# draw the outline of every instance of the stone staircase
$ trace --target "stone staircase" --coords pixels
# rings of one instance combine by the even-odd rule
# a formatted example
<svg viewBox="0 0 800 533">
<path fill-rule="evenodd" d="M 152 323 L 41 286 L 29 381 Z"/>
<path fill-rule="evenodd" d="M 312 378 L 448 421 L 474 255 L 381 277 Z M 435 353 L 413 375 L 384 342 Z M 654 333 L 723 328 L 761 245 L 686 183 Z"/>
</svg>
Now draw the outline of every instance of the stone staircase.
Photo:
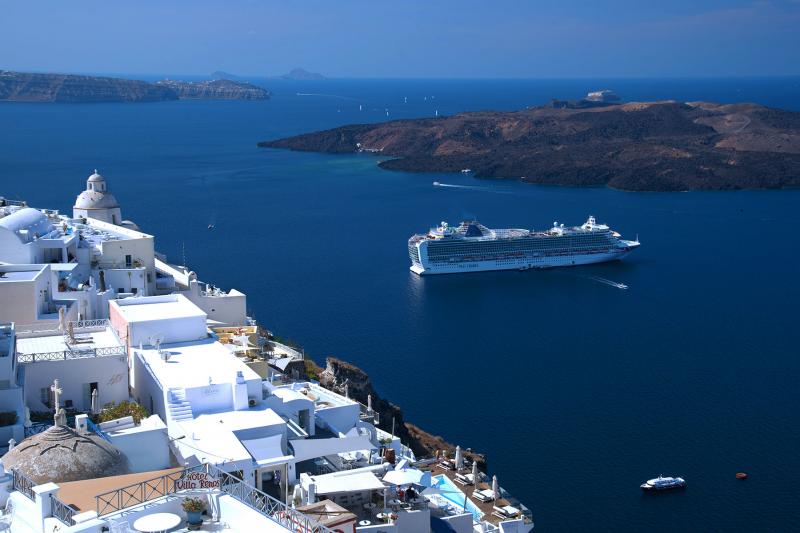
<svg viewBox="0 0 800 533">
<path fill-rule="evenodd" d="M 185 389 L 181 388 L 170 388 L 167 393 L 168 399 L 168 404 L 167 408 L 171 419 L 175 421 L 190 420 L 194 419 L 192 409 L 190 403 L 186 401 L 185 394 Z"/>
</svg>

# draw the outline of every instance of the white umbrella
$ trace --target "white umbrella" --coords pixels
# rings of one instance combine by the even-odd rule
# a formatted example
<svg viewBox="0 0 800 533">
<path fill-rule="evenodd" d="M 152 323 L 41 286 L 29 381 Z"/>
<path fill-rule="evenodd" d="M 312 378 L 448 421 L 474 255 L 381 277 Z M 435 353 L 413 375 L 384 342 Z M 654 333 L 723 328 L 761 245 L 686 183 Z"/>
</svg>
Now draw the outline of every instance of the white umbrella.
<svg viewBox="0 0 800 533">
<path fill-rule="evenodd" d="M 401 485 L 420 484 L 423 475 L 422 471 L 415 469 L 405 469 L 403 470 L 392 470 L 385 474 L 382 479 L 386 482 L 395 485 Z"/>
<path fill-rule="evenodd" d="M 98 406 L 98 396 L 97 389 L 92 390 L 91 399 L 91 413 L 93 414 L 97 414 L 99 413 Z"/>
<path fill-rule="evenodd" d="M 472 469 L 473 483 L 477 488 L 478 482 L 478 475 L 479 477 L 478 466 L 477 461 L 473 461 Z"/>
<path fill-rule="evenodd" d="M 455 452 L 455 460 L 454 458 L 456 469 L 460 469 L 463 465 L 462 464 L 462 452 L 460 446 L 457 446 Z"/>
<path fill-rule="evenodd" d="M 494 498 L 497 499 L 499 498 L 499 490 L 497 477 L 495 474 L 492 479 L 492 491 L 494 495 Z"/>
</svg>

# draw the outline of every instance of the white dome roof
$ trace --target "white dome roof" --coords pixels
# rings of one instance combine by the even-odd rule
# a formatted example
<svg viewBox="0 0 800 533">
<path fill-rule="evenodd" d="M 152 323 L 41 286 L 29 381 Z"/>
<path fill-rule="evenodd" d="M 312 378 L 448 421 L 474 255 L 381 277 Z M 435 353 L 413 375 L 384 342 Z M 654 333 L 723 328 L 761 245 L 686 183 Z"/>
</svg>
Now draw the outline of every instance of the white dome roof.
<svg viewBox="0 0 800 533">
<path fill-rule="evenodd" d="M 74 208 L 81 209 L 107 209 L 120 207 L 115 197 L 109 192 L 102 192 L 86 190 L 79 194 L 75 203 Z"/>
<path fill-rule="evenodd" d="M 53 226 L 49 219 L 40 211 L 32 208 L 23 208 L 9 215 L 0 219 L 0 228 L 13 232 L 23 243 L 33 241 L 35 234 L 44 235 L 53 230 Z"/>
<path fill-rule="evenodd" d="M 119 205 L 114 195 L 107 191 L 105 178 L 96 171 L 87 179 L 87 185 L 86 190 L 79 194 L 74 205 L 74 209 L 109 209 L 118 208 Z"/>
</svg>

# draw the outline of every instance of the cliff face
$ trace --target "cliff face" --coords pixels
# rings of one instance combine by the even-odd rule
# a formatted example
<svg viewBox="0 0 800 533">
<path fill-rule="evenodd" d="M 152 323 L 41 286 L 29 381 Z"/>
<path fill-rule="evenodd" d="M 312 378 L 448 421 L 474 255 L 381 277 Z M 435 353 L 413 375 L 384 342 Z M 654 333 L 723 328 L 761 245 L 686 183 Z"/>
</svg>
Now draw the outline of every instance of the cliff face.
<svg viewBox="0 0 800 533">
<path fill-rule="evenodd" d="M 41 74 L 0 71 L 0 100 L 23 102 L 64 102 L 68 103 L 91 102 L 148 102 L 168 100 L 176 100 L 179 96 L 169 88 L 141 81 L 116 78 L 57 74 Z"/>
<path fill-rule="evenodd" d="M 270 98 L 270 92 L 253 84 L 225 79 L 217 79 L 209 81 L 189 82 L 183 81 L 165 80 L 157 82 L 155 85 L 173 90 L 180 99 L 249 100 L 262 100 Z"/>
<path fill-rule="evenodd" d="M 54 74 L 41 74 L 0 71 L 0 101 L 31 102 L 91 103 L 104 102 L 148 102 L 189 99 L 262 100 L 270 97 L 269 91 L 248 83 L 220 79 L 211 81 L 191 82 L 164 80 L 156 83 L 119 78 Z"/>
<path fill-rule="evenodd" d="M 457 114 L 453 117 L 394 121 L 378 124 L 354 125 L 262 143 L 258 146 L 333 153 L 351 153 L 366 150 L 395 158 L 381 162 L 381 168 L 417 172 L 455 172 L 469 168 L 479 177 L 516 179 L 534 183 L 579 186 L 606 185 L 625 190 L 656 191 L 700 189 L 775 188 L 800 186 L 800 113 L 767 108 L 753 104 L 680 103 L 669 101 L 612 105 L 585 109 L 543 107 L 517 112 L 485 112 Z"/>
<path fill-rule="evenodd" d="M 392 432 L 392 419 L 395 424 L 394 434 L 399 437 L 403 443 L 409 445 L 417 457 L 426 457 L 433 456 L 437 450 L 447 450 L 452 458 L 455 451 L 455 446 L 445 441 L 442 437 L 433 435 L 412 424 L 405 422 L 401 409 L 380 396 L 373 387 L 369 377 L 362 369 L 334 357 L 327 357 L 326 362 L 326 368 L 317 372 L 321 386 L 344 395 L 346 385 L 349 397 L 363 404 L 367 405 L 367 396 L 371 395 L 373 409 L 379 413 L 380 421 L 379 427 L 388 432 Z M 482 455 L 464 450 L 465 455 L 485 466 L 485 459 Z"/>
</svg>

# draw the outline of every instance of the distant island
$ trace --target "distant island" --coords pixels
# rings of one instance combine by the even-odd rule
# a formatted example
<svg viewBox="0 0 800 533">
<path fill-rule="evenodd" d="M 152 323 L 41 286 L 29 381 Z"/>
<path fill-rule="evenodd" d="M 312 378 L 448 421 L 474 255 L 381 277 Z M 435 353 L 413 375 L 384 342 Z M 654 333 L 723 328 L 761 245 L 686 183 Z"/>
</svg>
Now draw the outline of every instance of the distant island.
<svg viewBox="0 0 800 533">
<path fill-rule="evenodd" d="M 179 99 L 231 100 L 262 100 L 270 98 L 270 91 L 249 83 L 224 79 L 216 79 L 215 80 L 194 82 L 167 80 L 157 81 L 156 85 L 167 87 L 176 93 Z"/>
<path fill-rule="evenodd" d="M 557 99 L 553 104 L 514 112 L 470 112 L 448 117 L 391 121 L 377 124 L 350 125 L 324 131 L 258 143 L 263 147 L 332 153 L 374 152 L 391 158 L 380 162 L 381 168 L 414 172 L 455 172 L 468 170 L 478 178 L 508 178 L 532 183 L 571 186 L 607 186 L 630 191 L 671 191 L 704 189 L 783 188 L 800 186 L 800 113 L 770 108 L 750 103 L 728 104 L 665 101 L 617 104 L 589 101 L 583 104 L 561 105 Z"/>
<path fill-rule="evenodd" d="M 303 80 L 307 81 L 318 80 L 323 80 L 327 78 L 321 74 L 307 71 L 301 68 L 295 68 L 288 73 L 281 76 L 281 79 L 290 80 Z"/>
<path fill-rule="evenodd" d="M 149 102 L 190 99 L 260 100 L 270 98 L 270 92 L 260 87 L 247 83 L 221 79 L 217 80 L 196 82 L 165 80 L 154 83 L 144 81 L 110 77 L 58 74 L 26 73 L 6 71 L 0 71 L 0 101 L 26 102 L 69 103 L 124 102 Z"/>
<path fill-rule="evenodd" d="M 210 78 L 213 80 L 222 79 L 236 81 L 242 81 L 244 78 L 240 76 L 223 71 L 216 71 L 210 74 Z"/>
</svg>

